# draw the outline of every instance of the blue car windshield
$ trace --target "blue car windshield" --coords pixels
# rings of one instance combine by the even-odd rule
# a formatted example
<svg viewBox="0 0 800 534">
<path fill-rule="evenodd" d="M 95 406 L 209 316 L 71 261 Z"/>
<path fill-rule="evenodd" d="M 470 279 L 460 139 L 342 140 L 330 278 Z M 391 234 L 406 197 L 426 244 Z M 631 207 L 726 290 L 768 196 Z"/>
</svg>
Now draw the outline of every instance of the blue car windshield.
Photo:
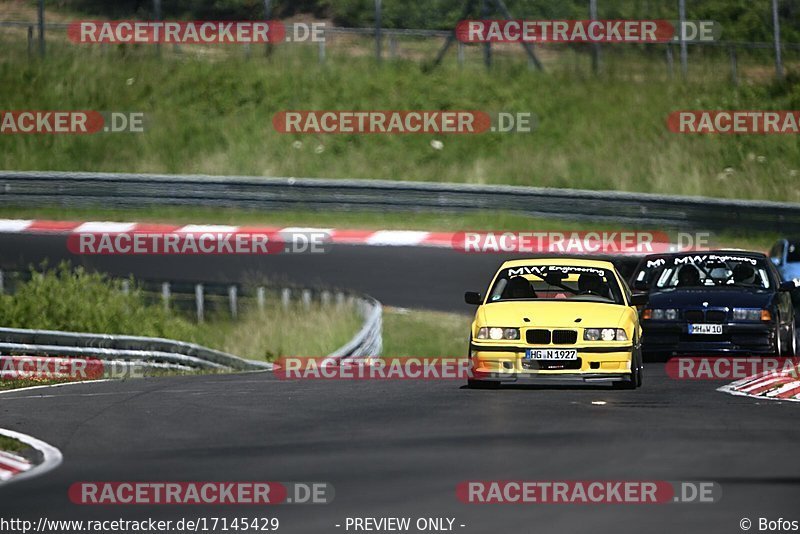
<svg viewBox="0 0 800 534">
<path fill-rule="evenodd" d="M 787 252 L 787 262 L 800 262 L 800 241 L 796 241 L 794 242 L 790 242 Z"/>
</svg>

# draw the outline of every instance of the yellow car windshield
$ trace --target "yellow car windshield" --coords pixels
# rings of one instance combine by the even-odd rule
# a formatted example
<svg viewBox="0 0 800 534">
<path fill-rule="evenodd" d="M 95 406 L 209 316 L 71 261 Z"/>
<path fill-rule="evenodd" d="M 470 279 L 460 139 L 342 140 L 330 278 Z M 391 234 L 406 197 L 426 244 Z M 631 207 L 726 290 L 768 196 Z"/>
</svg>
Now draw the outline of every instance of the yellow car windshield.
<svg viewBox="0 0 800 534">
<path fill-rule="evenodd" d="M 490 292 L 488 302 L 499 302 L 513 300 L 569 300 L 623 304 L 622 291 L 613 272 L 607 269 L 591 267 L 560 265 L 523 265 L 503 269 L 498 275 Z"/>
</svg>

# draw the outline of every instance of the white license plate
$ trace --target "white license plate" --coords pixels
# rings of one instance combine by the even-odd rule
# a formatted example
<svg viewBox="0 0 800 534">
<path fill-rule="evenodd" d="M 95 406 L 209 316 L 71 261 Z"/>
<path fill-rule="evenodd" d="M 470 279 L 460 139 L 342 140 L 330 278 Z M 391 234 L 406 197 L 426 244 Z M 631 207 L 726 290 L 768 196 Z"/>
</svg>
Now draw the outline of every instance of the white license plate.
<svg viewBox="0 0 800 534">
<path fill-rule="evenodd" d="M 723 333 L 722 324 L 688 324 L 688 334 L 694 334 L 717 335 Z"/>
<path fill-rule="evenodd" d="M 573 349 L 526 349 L 525 358 L 529 360 L 577 360 L 577 350 Z"/>
</svg>

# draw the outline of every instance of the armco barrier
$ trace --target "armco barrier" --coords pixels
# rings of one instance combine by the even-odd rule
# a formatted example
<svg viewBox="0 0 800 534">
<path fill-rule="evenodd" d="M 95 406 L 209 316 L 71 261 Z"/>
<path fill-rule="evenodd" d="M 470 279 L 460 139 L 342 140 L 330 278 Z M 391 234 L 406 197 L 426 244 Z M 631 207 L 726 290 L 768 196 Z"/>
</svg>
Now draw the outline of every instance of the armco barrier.
<svg viewBox="0 0 800 534">
<path fill-rule="evenodd" d="M 346 344 L 329 355 L 329 358 L 341 359 L 350 358 L 357 358 L 375 356 L 380 356 L 382 349 L 382 307 L 379 302 L 371 298 L 365 298 L 360 301 L 360 312 L 364 320 L 361 330 Z"/>
<path fill-rule="evenodd" d="M 219 206 L 261 209 L 288 208 L 305 209 L 429 210 L 459 212 L 479 210 L 501 210 L 546 217 L 663 225 L 699 229 L 743 228 L 788 232 L 800 232 L 800 204 L 765 201 L 751 201 L 620 192 L 512 186 L 496 186 L 398 181 L 273 178 L 222 176 L 0 171 L 0 203 L 7 205 L 39 205 L 46 204 L 77 207 L 97 205 L 121 208 L 164 205 Z"/>
<path fill-rule="evenodd" d="M 272 363 L 250 360 L 190 343 L 162 338 L 39 330 L 7 328 L 0 328 L 0 355 L 4 354 L 83 358 L 88 357 L 135 367 L 185 370 L 192 369 L 211 369 L 245 371 L 271 369 Z M 349 342 L 329 355 L 332 360 L 380 355 L 382 344 L 382 308 L 379 302 L 368 297 L 358 299 L 359 312 L 364 321 L 361 329 Z"/>
</svg>

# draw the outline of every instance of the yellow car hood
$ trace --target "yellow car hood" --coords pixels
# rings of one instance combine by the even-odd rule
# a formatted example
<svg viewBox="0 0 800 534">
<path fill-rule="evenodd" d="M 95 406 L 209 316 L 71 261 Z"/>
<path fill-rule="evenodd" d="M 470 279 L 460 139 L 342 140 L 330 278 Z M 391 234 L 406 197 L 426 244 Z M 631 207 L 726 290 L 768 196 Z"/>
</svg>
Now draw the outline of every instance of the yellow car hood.
<svg viewBox="0 0 800 534">
<path fill-rule="evenodd" d="M 489 303 L 482 306 L 479 313 L 480 326 L 521 327 L 531 328 L 536 327 L 580 327 L 584 328 L 593 327 L 617 327 L 627 309 L 625 306 L 592 302 L 560 301 L 550 301 L 537 302 L 525 301 L 503 302 Z M 526 317 L 530 322 L 524 321 Z"/>
</svg>

